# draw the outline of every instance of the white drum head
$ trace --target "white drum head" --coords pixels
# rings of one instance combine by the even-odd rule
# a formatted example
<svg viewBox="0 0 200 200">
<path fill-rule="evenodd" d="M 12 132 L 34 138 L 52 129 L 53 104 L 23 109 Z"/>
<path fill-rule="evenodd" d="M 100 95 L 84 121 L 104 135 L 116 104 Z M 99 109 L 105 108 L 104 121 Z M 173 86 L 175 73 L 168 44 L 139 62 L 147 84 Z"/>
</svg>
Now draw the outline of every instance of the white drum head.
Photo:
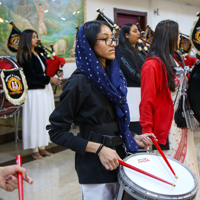
<svg viewBox="0 0 200 200">
<path fill-rule="evenodd" d="M 126 167 L 123 167 L 124 172 L 128 178 L 134 183 L 136 188 L 140 188 L 144 189 L 148 192 L 156 193 L 161 195 L 174 196 L 178 197 L 190 194 L 197 187 L 198 183 L 192 172 L 186 167 L 181 163 L 173 159 L 168 158 L 168 160 L 178 178 L 177 180 L 161 156 L 157 154 L 139 153 L 140 154 L 135 154 L 124 159 L 125 162 L 147 172 L 176 185 L 176 188 L 170 185 L 145 175 L 133 170 Z"/>
</svg>

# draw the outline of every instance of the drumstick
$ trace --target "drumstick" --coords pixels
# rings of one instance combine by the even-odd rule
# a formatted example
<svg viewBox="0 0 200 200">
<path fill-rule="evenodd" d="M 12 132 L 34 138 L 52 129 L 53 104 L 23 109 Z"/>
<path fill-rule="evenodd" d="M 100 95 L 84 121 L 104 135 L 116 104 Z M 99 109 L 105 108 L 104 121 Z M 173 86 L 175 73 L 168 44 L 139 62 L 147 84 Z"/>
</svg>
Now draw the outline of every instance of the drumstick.
<svg viewBox="0 0 200 200">
<path fill-rule="evenodd" d="M 18 188 L 19 200 L 23 200 L 24 199 L 23 196 L 23 182 L 22 173 L 20 172 L 17 173 L 18 181 Z M 21 155 L 17 155 L 16 158 L 16 164 L 20 166 L 22 166 L 22 160 Z"/>
<path fill-rule="evenodd" d="M 175 173 L 167 159 L 162 150 L 158 144 L 154 137 L 151 137 L 151 138 L 155 145 L 157 149 L 160 153 L 163 158 L 170 169 L 174 175 L 177 180 L 178 178 L 178 177 Z"/>
<path fill-rule="evenodd" d="M 165 180 L 151 174 L 147 172 L 135 167 L 120 160 L 118 160 L 119 164 L 126 167 L 134 170 L 143 174 L 151 177 L 160 181 L 168 184 L 173 186 L 174 188 L 176 185 L 167 181 L 165 181 Z"/>
</svg>

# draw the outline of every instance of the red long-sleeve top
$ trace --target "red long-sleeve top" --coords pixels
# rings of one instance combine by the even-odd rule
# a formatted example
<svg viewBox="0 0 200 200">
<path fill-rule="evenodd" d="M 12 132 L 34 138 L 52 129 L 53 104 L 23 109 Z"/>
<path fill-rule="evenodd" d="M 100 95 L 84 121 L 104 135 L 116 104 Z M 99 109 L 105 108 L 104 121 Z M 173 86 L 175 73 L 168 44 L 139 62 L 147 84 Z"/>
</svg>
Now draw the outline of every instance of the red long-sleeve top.
<svg viewBox="0 0 200 200">
<path fill-rule="evenodd" d="M 167 139 L 170 129 L 173 117 L 174 110 L 173 106 L 173 102 L 171 97 L 171 93 L 168 85 L 166 66 L 165 65 L 160 58 L 156 57 L 149 57 L 145 62 L 142 68 L 141 77 L 141 92 L 140 115 L 140 123 L 142 127 L 142 133 L 146 133 L 150 132 L 155 134 L 158 140 L 158 143 L 162 144 L 166 144 Z"/>
</svg>

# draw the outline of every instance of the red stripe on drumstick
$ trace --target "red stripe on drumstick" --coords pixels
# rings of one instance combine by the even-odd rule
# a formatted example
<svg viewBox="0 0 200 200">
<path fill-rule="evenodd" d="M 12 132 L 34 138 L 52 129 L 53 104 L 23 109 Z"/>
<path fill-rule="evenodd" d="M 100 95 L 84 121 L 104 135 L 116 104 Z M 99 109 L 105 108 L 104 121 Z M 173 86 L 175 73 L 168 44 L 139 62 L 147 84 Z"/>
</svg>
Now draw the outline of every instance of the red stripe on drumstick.
<svg viewBox="0 0 200 200">
<path fill-rule="evenodd" d="M 24 200 L 23 191 L 23 182 L 22 173 L 20 172 L 17 173 L 18 181 L 18 188 L 19 200 Z M 22 160 L 21 155 L 17 155 L 16 158 L 16 164 L 22 167 Z"/>
<path fill-rule="evenodd" d="M 170 169 L 174 175 L 177 180 L 178 178 L 178 177 L 175 173 L 173 169 L 167 159 L 162 150 L 155 139 L 156 138 L 151 137 L 151 138 L 155 145 L 157 149 L 160 153 L 163 158 Z"/>
<path fill-rule="evenodd" d="M 165 183 L 173 186 L 174 188 L 176 185 L 165 180 L 160 178 L 145 171 L 135 167 L 122 161 L 123 160 L 118 160 L 119 164 L 126 167 L 134 170 L 148 176 L 158 180 Z"/>
</svg>

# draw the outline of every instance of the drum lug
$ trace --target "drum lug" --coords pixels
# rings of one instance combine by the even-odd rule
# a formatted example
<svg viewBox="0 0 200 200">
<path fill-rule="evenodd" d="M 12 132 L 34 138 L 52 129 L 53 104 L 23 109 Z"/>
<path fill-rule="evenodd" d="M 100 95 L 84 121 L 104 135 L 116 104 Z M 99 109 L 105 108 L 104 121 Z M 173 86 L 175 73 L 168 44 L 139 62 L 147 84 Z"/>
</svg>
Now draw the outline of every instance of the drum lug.
<svg viewBox="0 0 200 200">
<path fill-rule="evenodd" d="M 193 115 L 194 115 L 194 113 L 191 109 L 190 111 L 190 114 Z"/>
</svg>

